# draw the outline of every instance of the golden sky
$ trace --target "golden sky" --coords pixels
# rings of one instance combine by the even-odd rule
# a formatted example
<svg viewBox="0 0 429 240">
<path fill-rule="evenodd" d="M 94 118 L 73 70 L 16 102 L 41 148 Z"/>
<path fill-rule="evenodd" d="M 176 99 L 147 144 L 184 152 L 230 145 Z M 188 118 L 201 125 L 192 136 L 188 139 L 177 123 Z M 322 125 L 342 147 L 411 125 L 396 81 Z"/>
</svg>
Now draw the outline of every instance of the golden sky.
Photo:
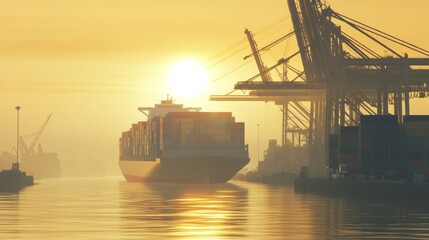
<svg viewBox="0 0 429 240">
<path fill-rule="evenodd" d="M 0 0 L 0 101 L 2 134 L 0 140 L 0 150 L 10 150 L 15 142 L 15 105 L 22 105 L 22 133 L 30 133 L 36 131 L 50 112 L 54 114 L 40 141 L 47 151 L 58 152 L 61 159 L 70 160 L 82 160 L 88 158 L 101 158 L 112 163 L 117 160 L 118 139 L 122 131 L 127 130 L 131 123 L 143 119 L 143 115 L 136 110 L 138 106 L 150 106 L 168 94 L 166 78 L 169 67 L 177 61 L 190 58 L 204 63 L 213 55 L 244 38 L 244 29 L 258 30 L 278 20 L 289 16 L 286 0 L 263 1 L 225 0 L 212 1 L 202 0 L 162 0 L 156 1 L 140 0 Z M 419 0 L 404 1 L 400 0 L 337 0 L 329 2 L 334 10 L 416 44 L 429 50 L 429 40 L 427 29 L 429 1 Z M 208 103 L 206 95 L 198 99 L 179 99 L 188 105 L 197 106 L 203 105 L 206 110 L 217 111 L 233 111 L 238 121 L 246 121 L 247 141 L 251 146 L 252 159 L 256 157 L 256 123 L 261 123 L 261 155 L 268 138 L 280 138 L 280 119 L 279 108 L 270 103 Z M 258 73 L 255 64 L 250 63 L 244 72 L 211 83 L 209 94 L 224 94 L 231 90 L 235 82 L 245 80 Z M 244 62 L 240 59 L 251 51 L 246 49 L 236 60 L 208 72 L 212 80 Z M 269 64 L 285 54 L 281 52 L 263 56 Z M 279 35 L 288 33 L 291 25 L 284 25 L 284 29 L 279 30 Z M 261 40 L 261 46 L 270 40 Z"/>
</svg>

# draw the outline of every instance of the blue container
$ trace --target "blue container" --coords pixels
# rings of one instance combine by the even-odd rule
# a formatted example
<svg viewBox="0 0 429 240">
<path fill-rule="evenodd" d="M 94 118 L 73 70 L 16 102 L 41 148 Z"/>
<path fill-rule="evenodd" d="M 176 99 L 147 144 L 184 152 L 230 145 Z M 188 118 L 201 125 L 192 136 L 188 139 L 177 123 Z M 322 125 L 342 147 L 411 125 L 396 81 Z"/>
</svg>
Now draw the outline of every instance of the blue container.
<svg viewBox="0 0 429 240">
<path fill-rule="evenodd" d="M 404 123 L 406 122 L 415 121 L 420 122 L 418 121 L 429 122 L 429 115 L 406 115 L 408 116 L 404 116 L 403 119 Z"/>
</svg>

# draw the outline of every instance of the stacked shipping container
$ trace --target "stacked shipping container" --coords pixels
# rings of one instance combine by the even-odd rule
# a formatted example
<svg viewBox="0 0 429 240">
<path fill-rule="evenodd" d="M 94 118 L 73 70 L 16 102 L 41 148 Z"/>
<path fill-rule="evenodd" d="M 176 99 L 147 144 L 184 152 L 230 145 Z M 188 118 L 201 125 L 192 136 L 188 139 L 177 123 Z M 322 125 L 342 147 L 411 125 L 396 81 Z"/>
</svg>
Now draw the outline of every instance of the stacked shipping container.
<svg viewBox="0 0 429 240">
<path fill-rule="evenodd" d="M 163 130 L 163 143 L 162 150 L 175 149 L 224 149 L 243 148 L 244 144 L 244 123 L 235 123 L 235 119 L 230 112 L 170 112 L 164 117 Z"/>
<path fill-rule="evenodd" d="M 338 137 L 340 137 L 336 134 L 330 134 L 329 137 L 329 142 L 328 146 L 329 150 L 329 168 L 331 169 L 335 169 L 338 165 L 339 164 L 338 159 L 338 147 L 339 141 Z"/>
<path fill-rule="evenodd" d="M 342 127 L 338 135 L 330 135 L 329 149 L 330 163 L 335 163 L 335 155 L 338 159 L 338 164 L 345 164 L 348 171 L 364 174 L 368 176 L 389 176 L 397 179 L 407 177 L 415 176 L 415 174 L 426 175 L 429 181 L 429 116 L 420 116 L 416 115 L 404 116 L 403 120 L 403 124 L 398 124 L 398 117 L 393 115 L 375 116 L 368 116 L 362 115 L 359 127 Z M 335 169 L 339 165 L 332 167 L 330 168 Z M 338 143 L 335 141 L 338 137 Z"/>
<path fill-rule="evenodd" d="M 150 145 L 151 140 L 150 127 L 147 122 L 139 122 L 133 125 L 129 131 L 123 132 L 119 142 L 120 156 L 123 157 L 127 156 L 127 160 L 129 156 L 132 157 L 128 159 L 135 160 L 144 159 L 151 156 Z"/>
<path fill-rule="evenodd" d="M 387 173 L 392 174 L 404 174 L 406 167 L 403 160 L 404 158 L 404 146 L 405 140 L 398 124 L 398 117 L 394 115 L 368 116 L 362 115 L 360 125 L 360 132 L 361 156 L 362 172 L 366 174 L 375 175 L 383 175 Z"/>
<path fill-rule="evenodd" d="M 428 165 L 429 159 L 429 116 L 404 116 L 404 133 L 407 140 L 406 154 L 406 160 L 408 167 L 409 172 L 417 174 L 429 174 L 429 169 Z"/>
<path fill-rule="evenodd" d="M 359 171 L 360 167 L 359 150 L 359 127 L 348 126 L 350 127 L 340 127 L 339 143 L 339 147 L 338 162 L 341 164 L 345 164 L 347 171 L 351 172 L 355 172 Z"/>
<path fill-rule="evenodd" d="M 240 149 L 244 148 L 244 123 L 237 122 L 230 112 L 169 112 L 163 117 L 153 117 L 150 122 L 140 122 L 133 124 L 130 130 L 122 133 L 120 140 L 120 153 L 121 159 L 132 159 L 136 160 L 153 159 L 160 156 L 160 153 L 165 150 L 184 149 L 212 150 L 227 149 Z"/>
</svg>

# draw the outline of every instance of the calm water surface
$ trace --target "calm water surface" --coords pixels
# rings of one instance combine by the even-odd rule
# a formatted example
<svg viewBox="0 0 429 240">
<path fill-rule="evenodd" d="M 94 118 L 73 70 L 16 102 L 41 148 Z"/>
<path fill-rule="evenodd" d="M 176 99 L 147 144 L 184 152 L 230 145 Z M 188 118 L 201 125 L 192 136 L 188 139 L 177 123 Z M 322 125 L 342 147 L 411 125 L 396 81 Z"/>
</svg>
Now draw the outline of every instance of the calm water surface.
<svg viewBox="0 0 429 240">
<path fill-rule="evenodd" d="M 24 189 L 20 194 L 0 194 L 0 239 L 364 239 L 429 239 L 429 210 L 400 205 L 365 203 L 319 196 L 294 194 L 293 187 L 278 187 L 234 181 L 227 184 L 204 186 L 190 185 L 140 184 L 127 183 L 121 178 L 54 179 L 37 181 L 41 184 Z"/>
</svg>

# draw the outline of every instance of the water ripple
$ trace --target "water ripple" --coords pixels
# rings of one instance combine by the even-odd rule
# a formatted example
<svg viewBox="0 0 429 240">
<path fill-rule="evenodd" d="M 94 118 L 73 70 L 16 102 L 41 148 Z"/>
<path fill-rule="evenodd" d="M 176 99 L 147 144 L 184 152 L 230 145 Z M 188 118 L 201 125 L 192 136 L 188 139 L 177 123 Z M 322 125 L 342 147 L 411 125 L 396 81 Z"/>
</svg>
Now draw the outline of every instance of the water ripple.
<svg viewBox="0 0 429 240">
<path fill-rule="evenodd" d="M 277 187 L 241 182 L 215 185 L 135 184 L 126 182 L 119 178 L 54 179 L 40 181 L 40 184 L 27 188 L 19 194 L 0 194 L 0 239 L 238 239 L 418 239 L 429 239 L 429 210 L 403 206 L 368 203 L 310 195 L 296 195 L 291 187 Z"/>
</svg>

